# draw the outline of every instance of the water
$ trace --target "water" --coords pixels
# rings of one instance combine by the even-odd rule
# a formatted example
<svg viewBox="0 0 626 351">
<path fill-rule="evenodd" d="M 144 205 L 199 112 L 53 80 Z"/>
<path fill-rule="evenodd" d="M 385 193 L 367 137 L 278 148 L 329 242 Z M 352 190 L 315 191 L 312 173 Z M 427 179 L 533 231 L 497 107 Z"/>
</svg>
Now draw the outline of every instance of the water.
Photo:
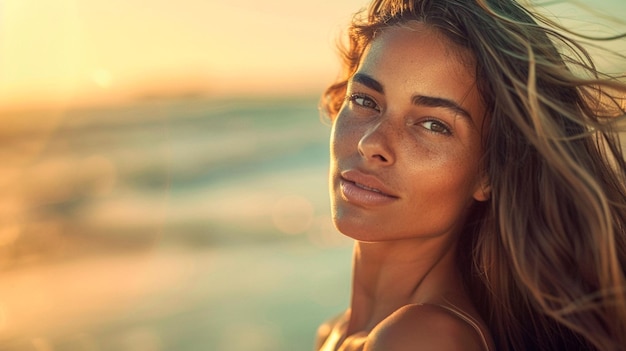
<svg viewBox="0 0 626 351">
<path fill-rule="evenodd" d="M 0 350 L 311 350 L 316 326 L 346 306 L 348 295 L 351 244 L 331 227 L 327 197 L 328 124 L 320 120 L 315 99 L 214 101 L 198 100 L 144 101 L 122 106 L 63 111 L 35 111 L 5 114 L 2 128 L 4 164 L 0 171 Z"/>
</svg>

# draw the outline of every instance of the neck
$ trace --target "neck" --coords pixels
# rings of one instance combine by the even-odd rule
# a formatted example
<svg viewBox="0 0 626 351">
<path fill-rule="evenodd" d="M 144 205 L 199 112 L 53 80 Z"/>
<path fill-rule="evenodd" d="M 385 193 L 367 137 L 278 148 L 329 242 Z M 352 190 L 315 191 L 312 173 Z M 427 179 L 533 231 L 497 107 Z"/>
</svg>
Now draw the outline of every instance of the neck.
<svg viewBox="0 0 626 351">
<path fill-rule="evenodd" d="M 404 305 L 419 303 L 444 303 L 446 296 L 455 291 L 462 291 L 461 280 L 456 268 L 455 261 L 456 249 L 452 241 L 439 238 L 420 240 L 371 243 L 356 242 L 354 250 L 352 295 L 349 328 L 353 331 L 370 330 L 386 317 Z"/>
</svg>

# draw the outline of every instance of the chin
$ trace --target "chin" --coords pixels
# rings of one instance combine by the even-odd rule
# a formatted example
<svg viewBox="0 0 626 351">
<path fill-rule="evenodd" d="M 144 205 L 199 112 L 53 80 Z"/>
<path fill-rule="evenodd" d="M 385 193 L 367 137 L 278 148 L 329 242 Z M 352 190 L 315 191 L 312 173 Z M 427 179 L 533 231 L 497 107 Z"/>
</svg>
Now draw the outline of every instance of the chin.
<svg viewBox="0 0 626 351">
<path fill-rule="evenodd" d="M 333 223 L 335 227 L 339 232 L 348 237 L 355 240 L 365 242 L 373 242 L 382 241 L 379 235 L 381 232 L 380 226 L 374 225 L 365 221 L 358 217 L 345 215 L 339 211 L 333 213 Z"/>
<path fill-rule="evenodd" d="M 331 193 L 331 210 L 333 223 L 336 229 L 344 235 L 355 240 L 366 242 L 376 242 L 388 240 L 385 236 L 394 231 L 393 222 L 385 221 L 381 216 L 359 207 L 346 202 L 338 193 Z"/>
</svg>

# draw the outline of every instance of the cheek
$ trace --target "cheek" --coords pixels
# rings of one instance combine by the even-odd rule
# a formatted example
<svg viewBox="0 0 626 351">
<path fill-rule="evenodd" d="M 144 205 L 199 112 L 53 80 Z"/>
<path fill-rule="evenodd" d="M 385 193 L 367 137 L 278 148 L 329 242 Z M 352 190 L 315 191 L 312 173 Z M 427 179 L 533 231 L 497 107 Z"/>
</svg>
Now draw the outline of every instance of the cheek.
<svg viewBox="0 0 626 351">
<path fill-rule="evenodd" d="M 342 139 L 339 135 L 340 130 L 337 129 L 337 125 L 336 121 L 334 121 L 332 127 L 330 135 L 330 151 L 331 163 L 335 163 L 336 160 L 338 155 L 338 149 L 340 146 L 339 144 Z"/>
<path fill-rule="evenodd" d="M 473 198 L 475 174 L 456 159 L 441 161 L 431 163 L 418 171 L 411 172 L 411 196 L 405 217 L 407 221 L 404 225 L 409 228 L 423 227 L 424 231 L 433 234 L 446 233 L 455 230 L 473 202 Z M 426 160 L 421 162 L 428 163 Z"/>
<path fill-rule="evenodd" d="M 447 202 L 459 204 L 464 203 L 471 199 L 480 175 L 479 159 L 478 150 L 470 149 L 450 144 L 441 144 L 437 145 L 422 145 L 406 151 L 412 153 L 408 164 L 411 186 L 415 191 L 425 195 L 429 200 L 440 202 Z"/>
<path fill-rule="evenodd" d="M 333 122 L 330 135 L 330 148 L 331 156 L 333 159 L 337 156 L 344 154 L 349 151 L 352 147 L 352 145 L 356 145 L 354 139 L 358 136 L 355 132 L 353 127 L 346 123 L 346 118 L 342 118 L 340 113 Z"/>
</svg>

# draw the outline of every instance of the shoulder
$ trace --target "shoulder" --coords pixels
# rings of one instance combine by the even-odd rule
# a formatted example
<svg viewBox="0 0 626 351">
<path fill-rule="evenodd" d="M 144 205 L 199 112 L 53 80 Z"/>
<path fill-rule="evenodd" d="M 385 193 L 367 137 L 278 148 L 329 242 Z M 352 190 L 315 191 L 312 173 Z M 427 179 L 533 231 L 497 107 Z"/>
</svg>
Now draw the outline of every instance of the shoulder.
<svg viewBox="0 0 626 351">
<path fill-rule="evenodd" d="M 317 329 L 315 345 L 315 350 L 319 350 L 326 341 L 330 335 L 332 331 L 336 328 L 337 324 L 338 324 L 345 319 L 345 312 L 344 312 L 336 316 L 321 324 Z"/>
<path fill-rule="evenodd" d="M 364 351 L 398 351 L 421 350 L 426 351 L 430 350 L 453 351 L 484 351 L 483 345 L 476 330 L 469 324 L 443 308 L 433 305 L 408 305 L 399 309 L 378 325 L 370 334 Z"/>
</svg>

